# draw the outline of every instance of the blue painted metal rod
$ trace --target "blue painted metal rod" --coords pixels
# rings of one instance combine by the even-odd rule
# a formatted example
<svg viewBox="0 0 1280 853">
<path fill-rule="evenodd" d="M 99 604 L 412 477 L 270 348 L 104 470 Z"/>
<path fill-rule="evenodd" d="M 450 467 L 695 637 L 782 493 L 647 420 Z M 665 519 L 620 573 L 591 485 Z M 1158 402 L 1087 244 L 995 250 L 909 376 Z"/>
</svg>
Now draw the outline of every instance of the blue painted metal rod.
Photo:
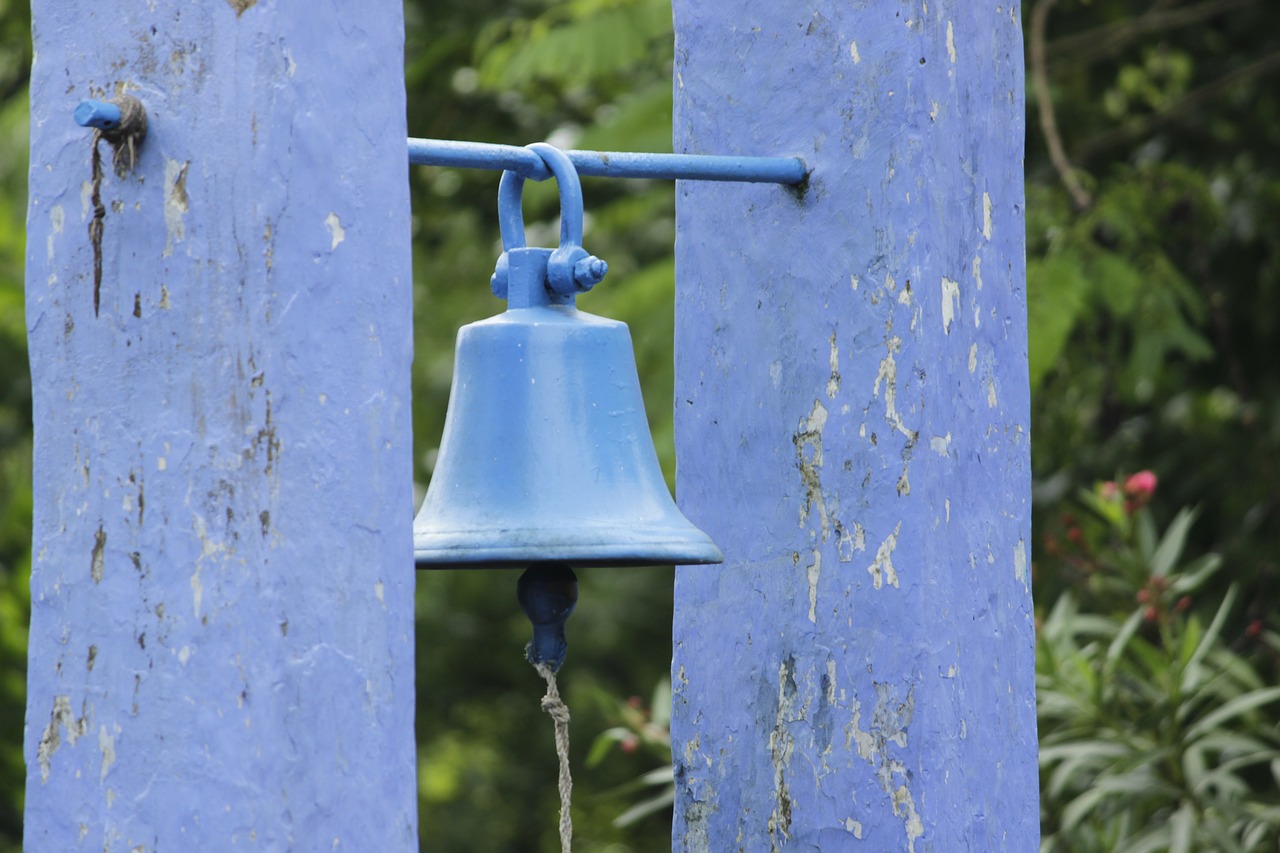
<svg viewBox="0 0 1280 853">
<path fill-rule="evenodd" d="M 580 175 L 621 178 L 674 179 L 785 184 L 796 185 L 804 182 L 808 173 L 804 161 L 794 157 L 761 157 L 581 151 L 565 151 Z M 508 145 L 429 139 L 409 138 L 408 143 L 410 164 L 512 171 L 528 179 L 541 180 L 550 177 L 550 172 L 539 156 L 528 148 Z"/>
<path fill-rule="evenodd" d="M 114 129 L 120 125 L 122 114 L 120 107 L 113 103 L 95 100 L 83 100 L 77 106 L 74 112 L 74 119 L 80 126 L 108 130 Z"/>
</svg>

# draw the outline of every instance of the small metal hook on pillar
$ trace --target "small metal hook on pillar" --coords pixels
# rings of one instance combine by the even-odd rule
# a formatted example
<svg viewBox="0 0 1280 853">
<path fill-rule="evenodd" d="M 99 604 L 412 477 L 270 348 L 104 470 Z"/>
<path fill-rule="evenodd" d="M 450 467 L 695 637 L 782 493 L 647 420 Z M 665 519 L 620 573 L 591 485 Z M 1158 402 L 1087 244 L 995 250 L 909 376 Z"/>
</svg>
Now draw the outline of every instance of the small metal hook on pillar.
<svg viewBox="0 0 1280 853">
<path fill-rule="evenodd" d="M 128 95 L 122 95 L 110 101 L 88 99 L 80 102 L 74 112 L 74 119 L 80 126 L 95 128 L 98 137 L 107 141 L 113 148 L 113 164 L 117 177 L 126 178 L 136 166 L 137 150 L 145 139 L 148 127 L 147 112 L 138 99 Z"/>
</svg>

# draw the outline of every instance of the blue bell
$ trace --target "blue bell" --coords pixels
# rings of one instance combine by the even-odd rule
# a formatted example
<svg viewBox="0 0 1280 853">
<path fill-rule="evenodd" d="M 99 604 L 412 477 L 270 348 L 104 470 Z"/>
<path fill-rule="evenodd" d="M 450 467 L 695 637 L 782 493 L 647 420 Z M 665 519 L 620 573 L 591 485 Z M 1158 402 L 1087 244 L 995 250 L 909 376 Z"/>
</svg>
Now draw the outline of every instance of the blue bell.
<svg viewBox="0 0 1280 853">
<path fill-rule="evenodd" d="M 714 542 L 680 513 L 665 484 L 647 425 L 628 326 L 577 310 L 573 297 L 602 279 L 606 265 L 581 249 L 582 216 L 581 188 L 569 159 L 554 147 L 535 146 L 559 182 L 562 208 L 561 242 L 558 249 L 526 248 L 520 206 L 523 177 L 505 172 L 500 187 L 500 215 L 505 249 L 492 283 L 495 292 L 509 301 L 505 313 L 464 327 L 458 333 L 452 391 L 437 461 L 426 497 L 413 525 L 415 562 L 419 568 L 518 566 L 540 563 L 586 566 L 719 563 L 724 558 Z"/>
</svg>

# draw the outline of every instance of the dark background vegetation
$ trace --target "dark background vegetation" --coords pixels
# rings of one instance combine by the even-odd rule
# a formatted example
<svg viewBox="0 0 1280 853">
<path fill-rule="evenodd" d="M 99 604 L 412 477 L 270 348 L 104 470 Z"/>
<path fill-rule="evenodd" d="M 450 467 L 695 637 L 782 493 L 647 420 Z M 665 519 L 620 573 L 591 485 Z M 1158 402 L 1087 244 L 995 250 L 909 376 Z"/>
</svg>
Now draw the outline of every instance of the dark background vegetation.
<svg viewBox="0 0 1280 853">
<path fill-rule="evenodd" d="M 1027 201 L 1037 612 L 1046 619 L 1040 662 L 1046 847 L 1060 850 L 1277 849 L 1279 767 L 1272 693 L 1280 660 L 1277 548 L 1280 538 L 1280 347 L 1280 5 L 1271 0 L 1039 0 L 1022 8 L 1028 46 Z M 406 0 L 410 135 L 522 144 L 547 139 L 568 148 L 670 150 L 672 32 L 667 0 Z M 420 573 L 417 653 L 421 823 L 425 849 L 444 851 L 555 850 L 555 761 L 549 721 L 537 709 L 541 686 L 520 655 L 527 630 L 506 573 Z M 663 764 L 661 725 L 643 730 L 648 696 L 665 680 L 670 658 L 671 571 L 587 572 L 562 683 L 574 715 L 577 842 L 582 851 L 649 851 L 669 846 L 668 810 L 617 828 L 614 817 L 662 788 L 631 781 Z M 20 849 L 23 769 L 21 750 L 30 541 L 30 399 L 22 308 L 30 9 L 15 0 L 0 2 L 0 851 Z M 418 357 L 414 366 L 416 479 L 425 485 L 444 418 L 456 327 L 501 309 L 486 287 L 497 252 L 496 175 L 420 167 L 412 172 Z M 587 180 L 589 249 L 611 262 L 610 280 L 582 306 L 630 322 L 658 451 L 671 471 L 672 187 L 659 183 Z M 1177 726 L 1145 713 L 1178 690 L 1158 679 L 1152 660 L 1120 681 L 1142 688 L 1131 706 L 1092 682 L 1059 707 L 1066 672 L 1116 665 L 1130 654 L 1166 654 L 1214 673 L 1239 672 L 1243 693 L 1202 692 Z M 1132 514 L 1116 509 L 1096 485 L 1145 468 L 1160 478 L 1150 505 Z M 532 238 L 546 244 L 554 235 L 555 189 L 533 184 L 525 191 Z M 1221 568 L 1182 586 L 1175 604 L 1151 614 L 1152 574 L 1189 578 L 1215 552 Z M 1126 773 L 1134 800 L 1085 798 Z M 585 761 L 594 736 L 619 725 L 604 742 L 618 746 L 590 767 Z M 1213 731 L 1202 783 L 1188 743 Z M 1162 567 L 1152 547 L 1172 535 L 1179 560 Z M 1241 769 L 1242 792 L 1212 774 L 1225 763 Z"/>
</svg>

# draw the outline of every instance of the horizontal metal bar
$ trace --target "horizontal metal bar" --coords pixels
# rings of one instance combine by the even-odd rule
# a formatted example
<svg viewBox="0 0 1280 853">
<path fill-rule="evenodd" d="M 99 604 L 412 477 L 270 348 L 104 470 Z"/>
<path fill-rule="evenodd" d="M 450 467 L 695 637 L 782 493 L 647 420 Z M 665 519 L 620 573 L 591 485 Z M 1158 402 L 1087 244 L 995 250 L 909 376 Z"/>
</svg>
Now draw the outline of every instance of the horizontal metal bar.
<svg viewBox="0 0 1280 853">
<path fill-rule="evenodd" d="M 572 150 L 566 153 L 580 175 L 622 178 L 673 179 L 765 183 L 793 185 L 802 183 L 807 177 L 807 169 L 802 159 L 791 157 L 763 157 L 582 151 Z M 552 175 L 539 156 L 528 148 L 507 145 L 443 140 L 410 138 L 408 142 L 410 164 L 512 171 L 528 179 L 543 180 Z"/>
</svg>

